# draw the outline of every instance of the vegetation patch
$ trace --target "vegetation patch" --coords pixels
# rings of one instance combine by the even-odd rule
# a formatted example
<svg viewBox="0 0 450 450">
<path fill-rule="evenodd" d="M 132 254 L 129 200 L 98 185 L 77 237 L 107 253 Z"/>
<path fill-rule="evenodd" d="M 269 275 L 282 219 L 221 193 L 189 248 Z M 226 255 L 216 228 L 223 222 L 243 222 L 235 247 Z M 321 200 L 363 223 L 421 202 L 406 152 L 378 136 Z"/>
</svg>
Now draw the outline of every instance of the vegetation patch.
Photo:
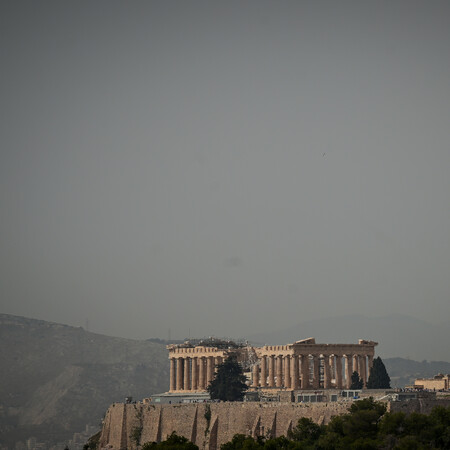
<svg viewBox="0 0 450 450">
<path fill-rule="evenodd" d="M 235 355 L 230 355 L 223 363 L 218 366 L 217 373 L 214 379 L 207 388 L 212 400 L 233 401 L 242 401 L 245 393 L 248 388 L 242 368 L 238 362 Z"/>
<path fill-rule="evenodd" d="M 143 425 L 142 420 L 143 416 L 142 409 L 139 409 L 136 413 L 136 417 L 139 421 L 139 425 L 133 428 L 130 437 L 133 442 L 134 442 L 136 446 L 139 446 L 141 442 L 141 438 L 143 429 Z"/>
<path fill-rule="evenodd" d="M 99 432 L 89 438 L 87 443 L 83 446 L 83 450 L 96 450 L 98 447 L 99 442 L 101 435 L 101 431 L 99 431 Z"/>
<path fill-rule="evenodd" d="M 139 446 L 140 444 L 143 428 L 142 426 L 138 426 L 133 428 L 130 437 L 131 439 L 136 446 Z"/>
<path fill-rule="evenodd" d="M 207 422 L 207 425 L 205 431 L 205 437 L 209 432 L 211 417 L 211 409 L 209 404 L 206 404 L 205 407 L 205 411 L 204 416 Z"/>
<path fill-rule="evenodd" d="M 318 425 L 308 418 L 299 419 L 297 426 L 288 433 L 288 437 L 271 438 L 269 433 L 264 436 L 254 438 L 240 434 L 235 435 L 231 441 L 221 446 L 221 450 L 261 449 L 336 450 L 358 449 L 373 450 L 382 450 L 395 449 L 399 450 L 420 449 L 450 449 L 450 408 L 435 407 L 429 415 L 417 413 L 406 414 L 402 412 L 386 412 L 386 406 L 370 398 L 354 402 L 351 406 L 348 414 L 333 417 L 328 425 Z"/>
</svg>

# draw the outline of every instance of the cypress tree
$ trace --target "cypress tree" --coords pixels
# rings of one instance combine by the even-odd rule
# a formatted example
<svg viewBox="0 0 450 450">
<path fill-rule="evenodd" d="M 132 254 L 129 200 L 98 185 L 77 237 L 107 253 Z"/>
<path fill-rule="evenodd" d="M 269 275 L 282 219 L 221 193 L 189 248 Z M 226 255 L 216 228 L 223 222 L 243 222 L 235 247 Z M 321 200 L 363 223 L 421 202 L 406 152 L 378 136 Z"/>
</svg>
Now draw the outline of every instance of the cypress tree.
<svg viewBox="0 0 450 450">
<path fill-rule="evenodd" d="M 218 367 L 217 373 L 213 381 L 211 381 L 207 389 L 212 399 L 218 399 L 224 401 L 242 401 L 244 394 L 248 387 L 245 383 L 246 379 L 243 373 L 243 371 L 235 356 L 231 355 L 221 364 Z"/>
<path fill-rule="evenodd" d="M 390 378 L 385 367 L 385 366 L 380 357 L 378 357 L 373 360 L 373 365 L 369 377 L 367 384 L 367 389 L 390 389 Z"/>
<path fill-rule="evenodd" d="M 362 389 L 363 387 L 363 382 L 362 377 L 361 379 L 357 371 L 354 371 L 351 377 L 351 384 L 350 389 Z"/>
</svg>

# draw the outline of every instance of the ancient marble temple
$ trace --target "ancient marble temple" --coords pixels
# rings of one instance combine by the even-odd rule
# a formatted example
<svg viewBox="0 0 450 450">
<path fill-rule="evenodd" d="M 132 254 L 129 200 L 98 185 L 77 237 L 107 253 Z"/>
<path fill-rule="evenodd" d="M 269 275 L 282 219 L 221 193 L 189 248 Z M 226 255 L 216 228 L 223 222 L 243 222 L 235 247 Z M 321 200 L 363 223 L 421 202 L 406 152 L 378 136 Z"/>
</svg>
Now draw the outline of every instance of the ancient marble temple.
<svg viewBox="0 0 450 450">
<path fill-rule="evenodd" d="M 350 388 L 352 372 L 358 372 L 365 386 L 372 366 L 376 342 L 360 339 L 357 344 L 318 344 L 313 337 L 292 344 L 257 347 L 235 343 L 230 341 L 212 340 L 196 343 L 187 342 L 183 344 L 168 346 L 170 362 L 170 392 L 204 392 L 213 378 L 218 365 L 231 353 L 235 354 L 247 373 L 251 390 L 289 390 L 346 389 Z"/>
</svg>

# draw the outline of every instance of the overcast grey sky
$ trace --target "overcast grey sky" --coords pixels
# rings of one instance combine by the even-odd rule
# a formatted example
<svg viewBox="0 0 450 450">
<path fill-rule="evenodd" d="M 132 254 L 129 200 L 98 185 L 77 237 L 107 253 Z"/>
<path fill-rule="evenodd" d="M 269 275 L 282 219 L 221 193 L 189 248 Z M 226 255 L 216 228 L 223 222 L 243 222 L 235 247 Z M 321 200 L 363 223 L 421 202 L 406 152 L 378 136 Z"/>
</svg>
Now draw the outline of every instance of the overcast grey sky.
<svg viewBox="0 0 450 450">
<path fill-rule="evenodd" d="M 210 335 L 238 336 L 291 326 L 305 320 L 352 313 L 378 316 L 401 312 L 437 323 L 450 320 L 450 3 L 446 1 L 203 1 L 118 2 L 112 1 L 12 1 L 0 3 L 1 98 L 0 147 L 0 304 L 2 312 L 84 326 L 88 318 L 91 331 L 128 337 L 167 337 L 169 327 L 173 338 Z"/>
</svg>

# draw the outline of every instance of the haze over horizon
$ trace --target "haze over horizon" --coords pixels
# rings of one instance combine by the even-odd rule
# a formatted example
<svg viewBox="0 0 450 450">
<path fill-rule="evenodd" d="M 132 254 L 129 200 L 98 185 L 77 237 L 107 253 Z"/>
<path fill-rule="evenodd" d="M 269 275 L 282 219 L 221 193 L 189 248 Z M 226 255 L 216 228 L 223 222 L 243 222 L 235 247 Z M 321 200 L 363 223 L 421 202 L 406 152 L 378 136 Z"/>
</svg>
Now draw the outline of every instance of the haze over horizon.
<svg viewBox="0 0 450 450">
<path fill-rule="evenodd" d="M 436 324 L 450 322 L 450 176 L 450 55 L 449 2 L 402 1 L 394 2 L 316 1 L 140 2 L 3 2 L 0 6 L 0 50 L 2 56 L 0 178 L 0 312 L 81 326 L 98 333 L 134 338 L 157 337 L 179 339 L 188 336 L 243 336 L 287 328 L 304 321 L 353 314 L 377 317 L 401 313 Z"/>
</svg>

